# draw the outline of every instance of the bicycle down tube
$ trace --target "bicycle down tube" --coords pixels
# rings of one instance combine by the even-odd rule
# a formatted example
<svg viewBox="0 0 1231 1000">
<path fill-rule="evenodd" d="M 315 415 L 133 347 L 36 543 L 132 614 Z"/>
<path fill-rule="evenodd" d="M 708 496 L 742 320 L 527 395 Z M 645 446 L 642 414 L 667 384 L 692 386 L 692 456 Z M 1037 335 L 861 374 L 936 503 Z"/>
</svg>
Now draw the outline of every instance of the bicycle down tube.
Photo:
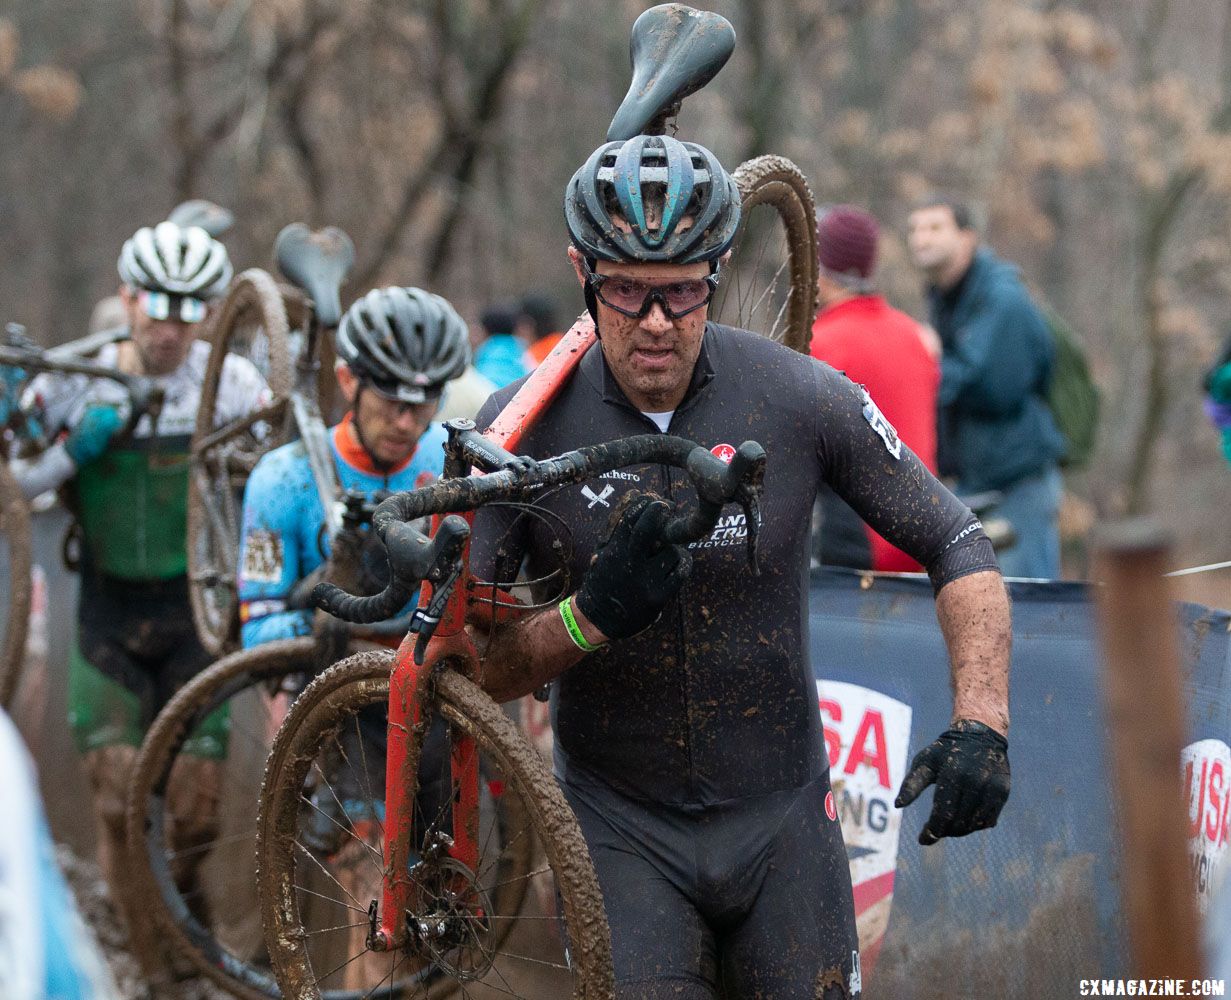
<svg viewBox="0 0 1231 1000">
<path fill-rule="evenodd" d="M 409 871 L 413 808 L 408 791 L 417 787 L 417 760 L 407 751 L 413 728 L 422 725 L 422 681 L 445 659 L 457 660 L 464 675 L 475 676 L 479 655 L 465 629 L 466 611 L 465 596 L 469 589 L 469 537 L 462 552 L 463 578 L 456 582 L 420 667 L 413 662 L 417 637 L 409 632 L 396 651 L 390 684 L 386 778 L 386 803 L 385 874 L 379 928 L 374 928 L 369 944 L 375 951 L 396 948 L 405 938 L 407 912 L 412 888 Z M 496 419 L 485 437 L 499 448 L 513 449 L 566 383 L 587 350 L 597 339 L 588 316 L 571 328 Z M 451 777 L 460 793 L 454 812 L 454 842 L 448 853 L 472 871 L 477 867 L 477 834 L 479 781 L 477 756 L 473 736 L 459 734 L 450 763 Z M 423 580 L 419 600 L 420 608 L 429 605 L 434 591 L 431 581 Z M 443 517 L 439 514 L 432 517 L 432 537 L 440 530 Z M 468 529 L 473 527 L 474 511 L 462 513 Z M 445 468 L 446 476 L 459 474 L 455 468 Z"/>
</svg>

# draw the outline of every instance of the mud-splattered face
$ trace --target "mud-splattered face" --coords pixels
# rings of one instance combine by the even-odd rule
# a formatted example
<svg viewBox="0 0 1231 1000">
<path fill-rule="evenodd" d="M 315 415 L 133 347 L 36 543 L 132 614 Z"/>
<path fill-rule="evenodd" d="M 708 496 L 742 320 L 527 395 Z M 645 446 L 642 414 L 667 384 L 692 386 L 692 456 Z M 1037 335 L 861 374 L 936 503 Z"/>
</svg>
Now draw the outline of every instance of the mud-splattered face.
<svg viewBox="0 0 1231 1000">
<path fill-rule="evenodd" d="M 685 396 L 701 346 L 708 309 L 704 306 L 677 319 L 670 319 L 656 301 L 641 318 L 628 317 L 608 307 L 600 300 L 597 304 L 597 326 L 605 359 L 618 384 L 633 405 L 646 412 L 661 412 L 674 409 Z M 683 280 L 705 278 L 711 272 L 707 262 L 683 265 L 660 263 L 613 263 L 599 260 L 596 266 L 596 274 L 619 276 L 654 285 L 665 285 Z M 570 249 L 570 256 L 581 282 L 585 282 L 582 257 L 575 249 Z"/>
</svg>

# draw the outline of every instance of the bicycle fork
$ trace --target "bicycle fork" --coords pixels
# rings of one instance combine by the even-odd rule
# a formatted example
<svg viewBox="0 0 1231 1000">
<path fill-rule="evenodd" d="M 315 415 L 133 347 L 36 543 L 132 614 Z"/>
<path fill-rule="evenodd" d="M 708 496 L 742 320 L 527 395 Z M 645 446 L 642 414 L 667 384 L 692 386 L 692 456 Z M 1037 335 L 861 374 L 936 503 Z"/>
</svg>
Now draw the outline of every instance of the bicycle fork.
<svg viewBox="0 0 1231 1000">
<path fill-rule="evenodd" d="M 428 833 L 414 828 L 414 806 L 419 784 L 420 752 L 410 753 L 411 741 L 418 739 L 420 751 L 430 718 L 426 718 L 427 686 L 432 673 L 448 660 L 472 669 L 477 663 L 477 653 L 465 629 L 464 587 L 454 587 L 421 666 L 416 665 L 414 655 L 417 636 L 410 632 L 402 641 L 395 656 L 390 685 L 386 770 L 384 867 L 380 905 L 374 900 L 369 911 L 368 947 L 376 951 L 391 951 L 434 934 L 445 935 L 446 927 L 421 926 L 417 913 L 434 902 L 412 876 L 411 851 Z M 453 729 L 450 756 L 452 836 L 442 834 L 421 845 L 424 859 L 431 864 L 449 858 L 440 868 L 449 870 L 448 881 L 460 883 L 477 878 L 479 847 L 479 766 L 476 742 L 472 735 Z M 469 898 L 465 885 L 435 886 L 462 900 Z M 431 583 L 423 581 L 418 605 L 423 608 L 431 601 Z M 463 670 L 470 677 L 476 671 Z"/>
</svg>

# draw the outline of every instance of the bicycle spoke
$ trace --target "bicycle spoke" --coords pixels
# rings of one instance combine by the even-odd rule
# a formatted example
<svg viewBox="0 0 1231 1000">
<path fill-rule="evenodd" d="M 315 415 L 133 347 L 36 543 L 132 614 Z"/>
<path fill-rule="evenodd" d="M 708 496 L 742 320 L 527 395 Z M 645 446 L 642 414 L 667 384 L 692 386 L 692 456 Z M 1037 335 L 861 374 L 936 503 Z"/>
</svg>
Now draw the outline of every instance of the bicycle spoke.
<svg viewBox="0 0 1231 1000">
<path fill-rule="evenodd" d="M 293 844 L 314 863 L 323 874 L 348 896 L 355 905 L 351 908 L 366 915 L 367 911 L 351 893 L 315 856 L 305 845 L 297 840 Z M 340 900 L 334 900 L 342 905 L 347 905 Z"/>
<path fill-rule="evenodd" d="M 374 822 L 376 823 L 380 836 L 380 840 L 383 845 L 387 837 L 384 826 L 375 808 L 376 800 L 372 791 L 365 744 L 359 731 L 357 714 L 354 719 L 361 760 L 361 775 L 363 780 Z"/>
</svg>

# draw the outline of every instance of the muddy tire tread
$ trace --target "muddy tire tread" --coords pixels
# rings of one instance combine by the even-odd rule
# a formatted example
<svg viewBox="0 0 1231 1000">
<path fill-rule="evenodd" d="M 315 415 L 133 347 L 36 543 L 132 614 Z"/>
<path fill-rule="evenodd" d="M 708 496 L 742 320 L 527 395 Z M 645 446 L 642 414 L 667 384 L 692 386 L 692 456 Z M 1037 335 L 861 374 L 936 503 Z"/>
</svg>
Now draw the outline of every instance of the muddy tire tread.
<svg viewBox="0 0 1231 1000">
<path fill-rule="evenodd" d="M 177 692 L 156 718 L 144 740 L 129 784 L 126 823 L 134 895 L 151 921 L 166 936 L 171 948 L 188 959 L 202 974 L 240 1000 L 266 1000 L 279 994 L 260 990 L 228 973 L 217 961 L 192 940 L 170 910 L 152 865 L 146 833 L 154 792 L 165 790 L 173 764 L 190 731 L 188 726 L 224 685 L 246 680 L 242 688 L 310 665 L 314 642 L 309 636 L 270 643 L 226 656 L 202 672 Z"/>
<path fill-rule="evenodd" d="M 785 157 L 769 154 L 753 158 L 739 165 L 732 175 L 741 193 L 741 202 L 744 213 L 761 204 L 775 208 L 785 232 L 790 262 L 791 285 L 787 322 L 782 342 L 794 350 L 807 354 L 816 307 L 818 264 L 815 237 L 816 215 L 814 199 L 805 176 L 795 164 Z"/>
<path fill-rule="evenodd" d="M 392 653 L 362 653 L 339 662 L 315 679 L 299 697 L 278 733 L 266 767 L 258 819 L 258 888 L 267 947 L 285 994 L 298 1000 L 320 999 L 306 952 L 298 946 L 304 929 L 296 921 L 292 833 L 298 811 L 297 797 L 286 790 L 301 788 L 315 750 L 353 709 L 388 699 Z M 535 820 L 536 830 L 556 878 L 573 941 L 578 1000 L 612 1000 L 614 991 L 609 933 L 598 883 L 581 831 L 560 790 L 542 760 L 500 708 L 468 680 L 449 670 L 435 677 L 432 693 L 438 711 L 449 721 L 476 735 L 510 777 L 515 777 Z M 432 985 L 426 995 L 435 999 L 455 992 L 456 985 L 448 981 Z M 411 741 L 409 755 L 417 754 L 417 741 Z"/>
<path fill-rule="evenodd" d="M 0 707 L 8 710 L 16 693 L 23 663 L 32 596 L 31 566 L 32 560 L 32 545 L 30 508 L 13 474 L 4 462 L 0 460 L 0 532 L 6 540 L 8 549 L 8 590 L 7 619 L 3 647 L 0 651 Z"/>
<path fill-rule="evenodd" d="M 211 352 L 205 376 L 192 444 L 193 472 L 197 465 L 197 444 L 213 431 L 216 402 L 228 345 L 239 321 L 257 314 L 269 346 L 269 369 L 267 381 L 274 402 L 287 400 L 292 387 L 289 335 L 290 330 L 282 291 L 272 277 L 260 268 L 243 271 L 232 283 L 211 331 Z M 187 541 L 190 603 L 195 627 L 200 641 L 210 653 L 220 656 L 234 648 L 234 629 L 237 619 L 233 612 L 225 626 L 213 620 L 215 616 L 207 605 L 203 587 L 194 582 L 202 572 L 199 536 L 208 529 L 205 497 L 201 495 L 195 475 L 190 474 L 187 519 Z M 269 449 L 280 445 L 280 428 L 275 428 Z"/>
</svg>

